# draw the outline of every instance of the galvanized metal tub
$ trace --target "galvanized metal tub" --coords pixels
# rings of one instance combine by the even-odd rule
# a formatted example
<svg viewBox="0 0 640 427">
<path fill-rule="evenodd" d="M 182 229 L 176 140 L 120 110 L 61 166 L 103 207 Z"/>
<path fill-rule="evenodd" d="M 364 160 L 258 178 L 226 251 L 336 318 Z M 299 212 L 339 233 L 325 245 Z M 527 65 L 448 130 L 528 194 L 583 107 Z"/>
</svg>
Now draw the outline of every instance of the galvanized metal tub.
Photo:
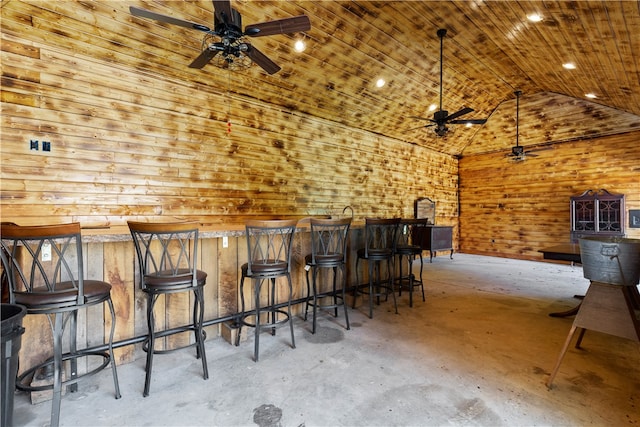
<svg viewBox="0 0 640 427">
<path fill-rule="evenodd" d="M 640 281 L 640 239 L 632 239 L 616 237 L 585 237 L 579 239 L 580 251 L 584 277 L 592 281 L 625 286 L 636 286 Z"/>
</svg>

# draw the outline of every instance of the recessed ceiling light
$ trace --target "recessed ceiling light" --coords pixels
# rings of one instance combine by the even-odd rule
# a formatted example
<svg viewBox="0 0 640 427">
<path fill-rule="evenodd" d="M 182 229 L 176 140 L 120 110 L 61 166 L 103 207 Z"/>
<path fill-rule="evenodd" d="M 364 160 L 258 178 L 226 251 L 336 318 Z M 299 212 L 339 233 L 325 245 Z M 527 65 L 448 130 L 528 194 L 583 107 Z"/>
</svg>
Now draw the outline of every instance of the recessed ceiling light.
<svg viewBox="0 0 640 427">
<path fill-rule="evenodd" d="M 584 95 L 586 96 L 585 97 L 592 99 L 596 99 L 598 97 L 593 93 L 588 93 Z"/>
<path fill-rule="evenodd" d="M 430 105 L 428 110 L 431 111 L 435 111 L 437 107 L 437 105 L 436 104 L 432 104 Z"/>
<path fill-rule="evenodd" d="M 539 22 L 543 20 L 543 17 L 540 15 L 536 13 L 532 13 L 532 14 L 527 15 L 527 19 L 532 22 Z"/>
<path fill-rule="evenodd" d="M 386 82 L 383 78 L 379 78 L 376 83 L 376 87 L 380 88 L 384 86 L 386 83 Z"/>
<path fill-rule="evenodd" d="M 576 68 L 575 64 L 568 62 L 570 63 L 564 63 L 562 66 L 566 69 L 571 70 L 576 69 Z"/>
<path fill-rule="evenodd" d="M 298 52 L 302 52 L 305 50 L 306 46 L 306 44 L 301 40 L 297 40 L 294 45 L 294 49 Z"/>
</svg>

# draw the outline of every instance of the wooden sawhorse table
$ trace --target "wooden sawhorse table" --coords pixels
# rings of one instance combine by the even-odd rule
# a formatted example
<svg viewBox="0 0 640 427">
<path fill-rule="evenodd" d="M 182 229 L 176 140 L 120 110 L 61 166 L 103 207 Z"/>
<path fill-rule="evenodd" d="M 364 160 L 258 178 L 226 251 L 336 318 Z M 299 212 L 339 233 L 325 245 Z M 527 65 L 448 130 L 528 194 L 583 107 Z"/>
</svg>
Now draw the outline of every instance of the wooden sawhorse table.
<svg viewBox="0 0 640 427">
<path fill-rule="evenodd" d="M 575 347 L 579 348 L 586 329 L 606 333 L 640 342 L 640 294 L 637 286 L 629 286 L 615 285 L 592 281 L 575 317 L 574 321 L 554 368 L 546 384 L 550 389 L 564 356 L 577 329 L 582 328 Z"/>
</svg>

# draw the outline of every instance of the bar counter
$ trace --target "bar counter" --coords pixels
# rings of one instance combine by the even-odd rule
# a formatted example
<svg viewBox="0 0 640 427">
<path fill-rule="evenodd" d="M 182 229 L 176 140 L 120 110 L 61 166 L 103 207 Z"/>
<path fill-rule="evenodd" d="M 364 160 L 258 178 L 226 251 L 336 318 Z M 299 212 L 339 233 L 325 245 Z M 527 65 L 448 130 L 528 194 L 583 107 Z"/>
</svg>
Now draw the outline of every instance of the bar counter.
<svg viewBox="0 0 640 427">
<path fill-rule="evenodd" d="M 127 225 L 119 225 L 117 226 L 82 226 L 82 232 L 83 242 L 87 243 L 94 242 L 108 242 L 131 241 L 131 236 Z M 239 237 L 245 235 L 245 227 L 241 224 L 217 224 L 213 225 L 201 225 L 199 228 L 201 238 Z M 300 225 L 301 230 L 305 228 L 303 220 Z"/>
<path fill-rule="evenodd" d="M 132 238 L 126 225 L 108 227 L 82 227 L 85 262 L 85 278 L 103 280 L 112 284 L 112 298 L 116 313 L 116 326 L 114 340 L 117 364 L 130 363 L 143 354 L 139 349 L 147 332 L 146 317 L 146 296 L 139 287 L 138 270 Z M 240 276 L 240 266 L 247 261 L 247 253 L 244 224 L 215 224 L 201 226 L 199 246 L 200 269 L 208 273 L 205 289 L 205 319 L 207 340 L 224 339 L 233 344 L 236 331 L 232 325 L 240 307 L 238 291 Z M 42 343 L 51 342 L 51 332 L 45 316 L 27 316 L 24 321 L 25 333 L 22 339 L 22 349 L 20 353 L 20 367 L 27 367 L 43 361 L 49 356 L 42 351 L 51 347 Z M 297 316 L 304 308 L 301 303 L 306 295 L 306 277 L 304 267 L 304 258 L 310 251 L 309 221 L 303 219 L 299 223 L 294 239 L 292 262 L 293 301 L 297 304 L 292 308 Z M 105 342 L 105 335 L 110 327 L 111 317 L 102 311 L 100 306 L 79 313 L 79 346 L 101 348 Z M 158 301 L 156 309 L 159 314 L 164 310 L 165 316 L 157 315 L 157 330 L 168 329 L 178 330 L 190 322 L 192 305 L 186 293 L 167 296 L 166 301 Z M 347 272 L 347 287 L 356 284 L 355 266 L 357 249 L 363 245 L 364 224 L 355 224 L 351 227 L 348 245 Z M 182 332 L 165 337 L 164 348 L 176 348 L 193 342 L 192 333 Z M 251 286 L 245 286 L 245 292 L 251 292 Z M 247 301 L 253 301 L 249 295 Z"/>
</svg>

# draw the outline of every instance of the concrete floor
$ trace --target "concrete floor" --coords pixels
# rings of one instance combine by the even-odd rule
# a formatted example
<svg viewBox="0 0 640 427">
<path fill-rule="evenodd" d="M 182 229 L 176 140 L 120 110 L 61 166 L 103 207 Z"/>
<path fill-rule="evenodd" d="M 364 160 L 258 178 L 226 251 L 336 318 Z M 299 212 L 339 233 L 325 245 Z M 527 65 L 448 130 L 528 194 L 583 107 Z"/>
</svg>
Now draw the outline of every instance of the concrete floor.
<svg viewBox="0 0 640 427">
<path fill-rule="evenodd" d="M 640 426 L 640 346 L 637 342 L 589 331 L 580 350 L 570 347 L 551 390 L 544 386 L 571 325 L 572 318 L 551 318 L 547 313 L 568 309 L 578 301 L 571 297 L 588 289 L 581 267 L 458 254 L 452 260 L 442 255 L 425 264 L 426 303 L 418 299 L 410 309 L 406 291 L 399 299 L 399 315 L 393 313 L 391 300 L 375 307 L 373 319 L 369 319 L 366 301 L 359 300 L 355 310 L 350 309 L 351 331 L 345 331 L 343 314 L 336 319 L 326 313 L 320 315 L 317 335 L 310 334 L 311 321 L 295 320 L 297 349 L 291 349 L 288 329 L 279 329 L 277 336 L 261 335 L 260 363 L 253 363 L 253 337 L 235 347 L 220 338 L 206 343 L 210 380 L 204 381 L 194 348 L 156 357 L 150 397 L 143 398 L 144 366 L 143 352 L 134 363 L 118 366 L 122 398 L 114 400 L 111 371 L 105 371 L 81 384 L 78 392 L 63 397 L 60 424 L 70 426 L 163 426 L 396 426 L 484 425 L 488 426 L 573 425 L 613 425 Z M 31 406 L 27 395 L 16 394 L 14 424 L 26 426 L 47 426 L 50 414 L 50 401 Z"/>
</svg>

